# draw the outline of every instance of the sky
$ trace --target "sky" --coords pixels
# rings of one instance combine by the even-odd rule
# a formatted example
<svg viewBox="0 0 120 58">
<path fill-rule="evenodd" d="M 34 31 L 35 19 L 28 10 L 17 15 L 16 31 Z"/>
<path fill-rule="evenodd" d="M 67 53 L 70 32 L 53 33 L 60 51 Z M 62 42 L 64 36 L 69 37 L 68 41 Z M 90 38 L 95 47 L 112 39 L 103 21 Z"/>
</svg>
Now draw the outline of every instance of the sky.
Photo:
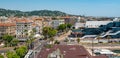
<svg viewBox="0 0 120 58">
<path fill-rule="evenodd" d="M 68 13 L 69 14 L 81 15 L 90 16 L 101 16 L 116 17 L 120 17 L 120 0 L 1 0 L 0 3 L 0 8 L 2 8 L 14 10 L 28 11 L 39 10 L 56 10 Z"/>
</svg>

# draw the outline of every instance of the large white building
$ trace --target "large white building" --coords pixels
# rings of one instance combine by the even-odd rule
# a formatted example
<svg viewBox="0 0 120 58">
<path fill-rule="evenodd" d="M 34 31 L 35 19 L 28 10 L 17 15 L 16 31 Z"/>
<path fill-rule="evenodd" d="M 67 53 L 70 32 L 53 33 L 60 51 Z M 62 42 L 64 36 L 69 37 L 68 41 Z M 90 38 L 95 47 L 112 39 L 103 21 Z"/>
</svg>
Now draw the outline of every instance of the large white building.
<svg viewBox="0 0 120 58">
<path fill-rule="evenodd" d="M 57 28 L 59 25 L 64 24 L 65 24 L 65 20 L 63 19 L 55 19 L 57 20 L 52 20 L 52 24 L 51 22 L 53 28 Z"/>
<path fill-rule="evenodd" d="M 77 29 L 85 27 L 85 23 L 76 22 L 74 25 L 74 28 Z"/>
<path fill-rule="evenodd" d="M 107 25 L 109 23 L 114 21 L 86 21 L 85 27 L 88 28 L 99 28 L 99 26 L 103 25 Z"/>
<path fill-rule="evenodd" d="M 32 21 L 31 21 L 27 19 L 20 19 L 16 20 L 16 37 L 18 40 L 22 40 L 23 41 L 28 39 L 28 31 L 32 30 Z"/>
</svg>

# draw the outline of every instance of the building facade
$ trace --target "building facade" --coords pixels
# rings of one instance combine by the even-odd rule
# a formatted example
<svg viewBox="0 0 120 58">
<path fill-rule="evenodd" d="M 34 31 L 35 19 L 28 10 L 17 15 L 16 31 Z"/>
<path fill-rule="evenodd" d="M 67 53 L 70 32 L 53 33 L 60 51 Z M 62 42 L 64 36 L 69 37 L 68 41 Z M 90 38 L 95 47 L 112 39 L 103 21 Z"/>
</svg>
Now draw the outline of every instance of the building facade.
<svg viewBox="0 0 120 58">
<path fill-rule="evenodd" d="M 57 20 L 52 20 L 52 24 L 51 22 L 53 28 L 55 28 L 56 29 L 59 25 L 64 24 L 65 24 L 65 20 L 63 19 L 55 19 Z"/>
<path fill-rule="evenodd" d="M 25 40 L 29 39 L 28 35 L 28 31 L 32 30 L 32 21 L 31 21 L 27 19 L 20 19 L 16 20 L 16 37 L 19 41 L 20 40 L 26 41 Z"/>
<path fill-rule="evenodd" d="M 0 23 L 0 37 L 1 37 L 6 34 L 8 34 L 14 36 L 15 36 L 16 30 L 15 32 L 16 28 L 16 27 L 14 23 Z"/>
<path fill-rule="evenodd" d="M 98 28 L 102 25 L 108 25 L 106 24 L 110 23 L 114 21 L 86 21 L 85 27 L 88 28 Z"/>
</svg>

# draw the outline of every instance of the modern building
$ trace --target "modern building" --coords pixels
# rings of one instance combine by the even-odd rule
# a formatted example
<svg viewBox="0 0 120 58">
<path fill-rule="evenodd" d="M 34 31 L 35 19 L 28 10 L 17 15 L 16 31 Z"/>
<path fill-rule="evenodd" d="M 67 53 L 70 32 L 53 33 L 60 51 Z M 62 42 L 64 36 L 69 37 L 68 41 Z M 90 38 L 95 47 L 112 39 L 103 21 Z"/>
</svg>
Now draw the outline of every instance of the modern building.
<svg viewBox="0 0 120 58">
<path fill-rule="evenodd" d="M 103 30 L 103 32 L 100 37 L 101 37 L 105 38 L 109 36 L 109 37 L 114 38 L 120 38 L 120 22 L 118 21 L 119 22 L 116 21 L 111 23 L 110 23 L 106 25 L 100 27 L 101 30 Z"/>
<path fill-rule="evenodd" d="M 53 29 L 54 28 L 57 28 L 59 25 L 64 24 L 65 24 L 65 20 L 63 19 L 53 19 L 51 24 L 52 24 Z"/>
<path fill-rule="evenodd" d="M 32 30 L 32 21 L 28 19 L 17 19 L 16 22 L 16 38 L 19 40 L 23 40 L 23 41 L 28 39 L 28 31 Z"/>
<path fill-rule="evenodd" d="M 1 37 L 6 34 L 8 34 L 14 36 L 15 36 L 16 32 L 15 29 L 16 31 L 16 27 L 15 23 L 0 23 L 0 37 Z"/>
<path fill-rule="evenodd" d="M 102 25 L 108 25 L 106 24 L 110 23 L 114 21 L 86 21 L 85 27 L 88 28 L 98 28 Z"/>
<path fill-rule="evenodd" d="M 97 56 L 92 56 L 83 46 L 77 45 L 55 45 L 51 48 L 45 48 L 45 47 L 41 49 L 40 53 L 37 55 L 37 58 L 108 58 L 108 57 L 104 55 L 100 55 L 96 57 Z"/>
<path fill-rule="evenodd" d="M 115 19 L 112 20 L 114 21 L 87 21 L 85 26 L 87 27 L 83 30 L 85 35 L 98 35 L 102 38 L 107 38 L 109 36 L 111 38 L 120 38 L 120 19 L 119 18 L 115 18 Z"/>
</svg>

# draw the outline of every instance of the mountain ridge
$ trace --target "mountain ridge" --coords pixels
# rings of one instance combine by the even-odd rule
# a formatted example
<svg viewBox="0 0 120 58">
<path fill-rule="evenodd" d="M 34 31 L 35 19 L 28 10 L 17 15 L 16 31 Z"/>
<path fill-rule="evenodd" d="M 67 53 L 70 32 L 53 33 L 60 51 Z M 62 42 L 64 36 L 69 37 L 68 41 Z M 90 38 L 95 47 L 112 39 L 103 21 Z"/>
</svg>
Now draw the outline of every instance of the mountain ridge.
<svg viewBox="0 0 120 58">
<path fill-rule="evenodd" d="M 13 10 L 0 8 L 0 16 L 19 16 L 17 17 L 26 16 L 65 16 L 70 15 L 72 14 L 68 14 L 64 12 L 58 11 L 54 10 L 56 11 L 48 10 L 37 10 L 31 11 L 27 11 Z"/>
</svg>

